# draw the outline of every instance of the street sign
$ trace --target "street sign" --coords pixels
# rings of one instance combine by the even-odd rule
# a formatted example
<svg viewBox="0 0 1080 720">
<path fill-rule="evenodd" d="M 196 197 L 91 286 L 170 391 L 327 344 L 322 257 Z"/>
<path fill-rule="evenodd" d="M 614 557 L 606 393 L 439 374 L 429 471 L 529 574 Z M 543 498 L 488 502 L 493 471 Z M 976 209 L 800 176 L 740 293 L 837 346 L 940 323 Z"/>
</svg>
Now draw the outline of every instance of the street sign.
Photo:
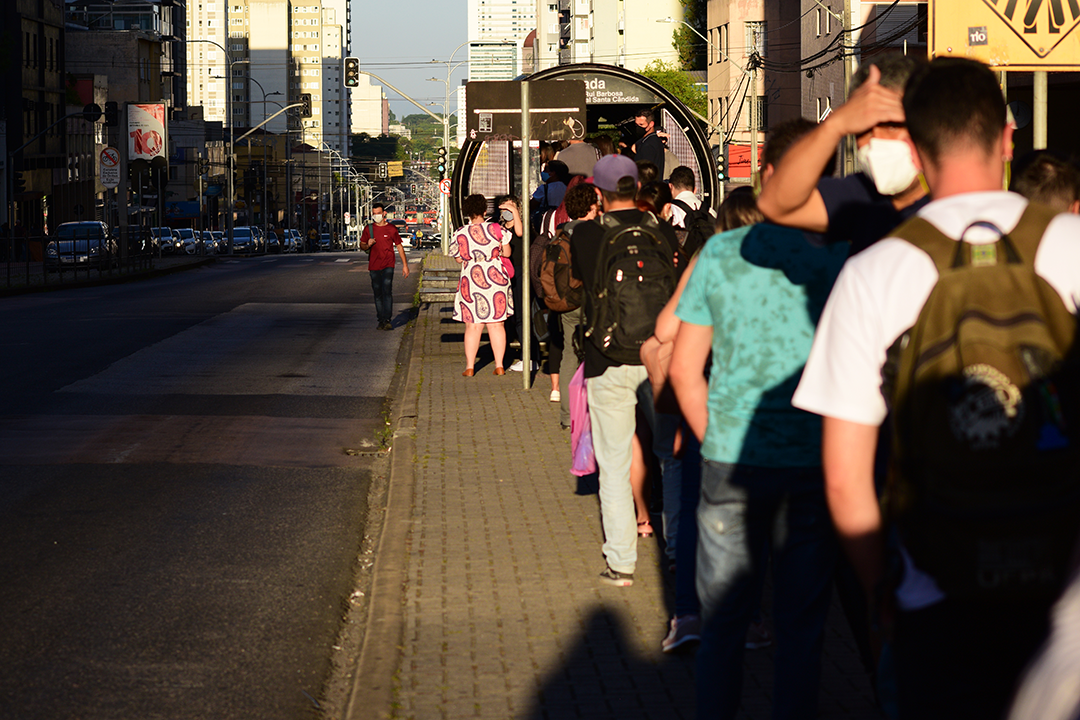
<svg viewBox="0 0 1080 720">
<path fill-rule="evenodd" d="M 530 138 L 551 141 L 581 139 L 585 137 L 586 119 L 586 95 L 584 82 L 580 80 L 549 80 L 545 81 L 529 81 L 529 97 Z M 466 94 L 467 134 L 471 140 L 506 139 L 519 139 L 522 133 L 521 110 L 521 81 L 472 81 L 467 84 Z"/>
<path fill-rule="evenodd" d="M 1029 0 L 1025 2 L 994 0 L 930 0 L 928 37 L 930 57 L 954 56 L 978 60 L 998 70 L 1021 71 L 1074 71 L 1080 68 L 1080 5 L 1076 0 Z"/>
<path fill-rule="evenodd" d="M 119 186 L 120 182 L 119 153 L 116 148 L 106 147 L 100 153 L 99 157 L 100 173 L 99 172 L 101 185 L 108 189 L 113 189 Z"/>
<path fill-rule="evenodd" d="M 344 220 L 346 224 L 348 224 L 350 219 L 350 213 L 345 211 L 344 216 Z"/>
<path fill-rule="evenodd" d="M 441 193 L 445 195 L 449 196 L 451 192 L 451 178 L 445 178 L 439 182 L 439 188 Z"/>
</svg>

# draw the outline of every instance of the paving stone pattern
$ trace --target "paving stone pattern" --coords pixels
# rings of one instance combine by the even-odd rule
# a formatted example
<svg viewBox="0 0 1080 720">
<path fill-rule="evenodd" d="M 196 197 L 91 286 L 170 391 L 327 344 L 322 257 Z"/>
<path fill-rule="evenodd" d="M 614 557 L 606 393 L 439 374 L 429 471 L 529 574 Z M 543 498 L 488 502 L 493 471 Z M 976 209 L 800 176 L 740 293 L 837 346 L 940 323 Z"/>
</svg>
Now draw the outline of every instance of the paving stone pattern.
<svg viewBox="0 0 1080 720">
<path fill-rule="evenodd" d="M 565 718 L 674 719 L 695 717 L 693 655 L 666 656 L 659 649 L 671 613 L 673 577 L 664 571 L 656 537 L 639 541 L 639 563 L 633 588 L 612 588 L 596 582 L 604 565 L 596 481 L 583 483 L 569 473 L 569 433 L 559 428 L 557 404 L 548 402 L 549 379 L 540 373 L 531 391 L 524 390 L 519 372 L 493 377 L 490 350 L 483 343 L 475 377 L 464 379 L 463 325 L 452 321 L 450 303 L 422 305 L 417 322 L 416 351 L 423 353 L 419 383 L 413 506 L 410 527 L 387 530 L 407 533 L 407 573 L 400 667 L 396 674 L 391 718 Z M 840 614 L 834 611 L 829 624 L 820 718 L 876 718 L 871 693 Z M 772 650 L 747 651 L 743 718 L 768 718 L 770 705 Z"/>
</svg>

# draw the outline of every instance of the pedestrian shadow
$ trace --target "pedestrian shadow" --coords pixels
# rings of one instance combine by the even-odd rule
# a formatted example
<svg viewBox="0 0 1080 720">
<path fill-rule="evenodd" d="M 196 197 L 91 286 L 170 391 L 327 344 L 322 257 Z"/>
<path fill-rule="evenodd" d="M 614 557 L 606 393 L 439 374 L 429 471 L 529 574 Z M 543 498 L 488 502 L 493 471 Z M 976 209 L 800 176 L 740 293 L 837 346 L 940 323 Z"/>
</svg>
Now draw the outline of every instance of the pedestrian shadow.
<svg viewBox="0 0 1080 720">
<path fill-rule="evenodd" d="M 410 308 L 399 311 L 396 316 L 391 319 L 391 326 L 395 328 L 404 326 L 417 317 L 419 313 L 419 309 L 415 307 L 410 307 Z"/>
<path fill-rule="evenodd" d="M 693 655 L 667 655 L 654 659 L 642 656 L 640 646 L 634 647 L 634 636 L 623 617 L 608 607 L 600 606 L 582 620 L 582 634 L 564 652 L 561 663 L 545 677 L 526 714 L 520 716 L 532 720 L 560 720 L 568 718 L 586 718 L 590 720 L 667 720 L 694 717 Z M 626 592 L 612 588 L 611 593 Z"/>
</svg>

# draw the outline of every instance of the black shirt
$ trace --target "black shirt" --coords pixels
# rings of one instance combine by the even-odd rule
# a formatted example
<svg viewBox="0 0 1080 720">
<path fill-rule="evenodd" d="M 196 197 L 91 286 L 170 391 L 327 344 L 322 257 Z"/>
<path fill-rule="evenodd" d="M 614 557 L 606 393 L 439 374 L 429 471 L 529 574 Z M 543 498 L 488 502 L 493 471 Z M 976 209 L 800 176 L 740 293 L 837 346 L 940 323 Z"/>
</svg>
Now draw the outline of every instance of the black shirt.
<svg viewBox="0 0 1080 720">
<path fill-rule="evenodd" d="M 634 145 L 635 156 L 635 160 L 652 162 L 658 168 L 661 178 L 664 174 L 665 164 L 664 147 L 663 143 L 659 137 L 654 131 L 636 141 Z"/>
<path fill-rule="evenodd" d="M 575 227 L 571 237 L 571 259 L 573 275 L 582 281 L 584 292 L 583 321 L 587 327 L 593 315 L 592 298 L 600 243 L 606 231 L 598 220 L 582 222 Z M 586 378 L 601 376 L 608 368 L 626 364 L 608 358 L 592 341 L 586 340 L 584 344 L 585 364 L 584 374 Z M 642 211 L 634 209 L 612 211 L 610 214 L 624 224 L 639 224 L 645 215 Z M 676 258 L 679 246 L 674 230 L 668 223 L 660 220 L 660 230 Z M 640 365 L 640 361 L 630 364 Z"/>
<path fill-rule="evenodd" d="M 930 201 L 929 195 L 898 211 L 889 197 L 879 193 L 870 177 L 861 172 L 842 178 L 825 177 L 819 181 L 817 187 L 824 202 L 828 218 L 828 229 L 825 235 L 825 242 L 851 242 L 851 256 L 883 238 L 887 237 L 892 230 L 911 217 Z"/>
</svg>

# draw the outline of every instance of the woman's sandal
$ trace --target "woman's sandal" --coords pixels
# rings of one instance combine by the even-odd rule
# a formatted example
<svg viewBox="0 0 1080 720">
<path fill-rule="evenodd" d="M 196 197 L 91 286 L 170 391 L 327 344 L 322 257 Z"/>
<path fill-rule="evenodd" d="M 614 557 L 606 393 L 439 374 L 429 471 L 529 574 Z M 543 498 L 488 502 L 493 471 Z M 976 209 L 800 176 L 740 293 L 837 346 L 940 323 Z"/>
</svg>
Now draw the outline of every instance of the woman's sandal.
<svg viewBox="0 0 1080 720">
<path fill-rule="evenodd" d="M 496 367 L 493 372 L 494 375 L 498 376 L 505 375 L 505 371 L 503 367 Z"/>
<path fill-rule="evenodd" d="M 637 523 L 637 531 L 638 537 L 645 538 L 652 537 L 654 534 L 650 521 L 645 521 Z"/>
<path fill-rule="evenodd" d="M 472 368 L 468 368 L 463 371 L 462 375 L 465 377 L 470 377 L 474 376 L 474 369 Z"/>
</svg>

